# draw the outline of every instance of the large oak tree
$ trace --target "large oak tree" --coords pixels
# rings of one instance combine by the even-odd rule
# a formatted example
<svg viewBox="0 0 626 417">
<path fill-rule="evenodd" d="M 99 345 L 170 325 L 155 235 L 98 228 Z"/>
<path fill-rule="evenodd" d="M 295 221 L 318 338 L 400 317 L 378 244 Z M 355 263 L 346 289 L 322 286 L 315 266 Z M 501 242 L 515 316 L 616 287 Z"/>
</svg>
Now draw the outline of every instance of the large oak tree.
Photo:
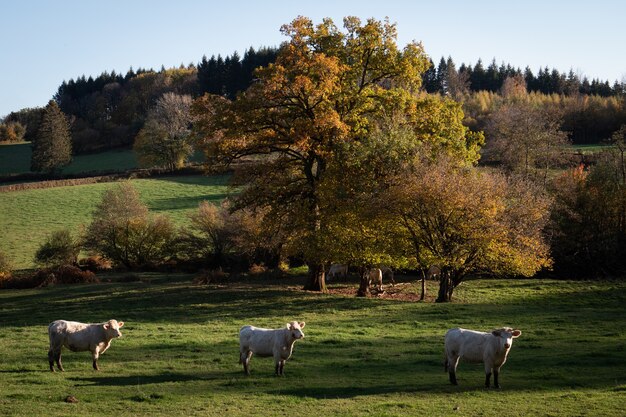
<svg viewBox="0 0 626 417">
<path fill-rule="evenodd" d="M 421 76 L 430 63 L 420 43 L 413 42 L 401 49 L 396 45 L 396 25 L 371 19 L 364 23 L 354 17 L 345 18 L 343 32 L 328 18 L 316 27 L 309 18 L 299 17 L 280 29 L 289 39 L 280 49 L 276 62 L 256 71 L 257 81 L 234 101 L 213 95 L 206 95 L 195 103 L 196 125 L 208 158 L 226 163 L 254 155 L 253 163 L 248 163 L 239 179 L 246 186 L 238 198 L 238 206 L 268 207 L 275 218 L 280 218 L 290 233 L 289 245 L 293 252 L 303 256 L 309 267 L 310 280 L 306 288 L 325 291 L 324 264 L 329 261 L 325 245 L 330 235 L 328 227 L 332 213 L 325 209 L 331 205 L 323 198 L 339 198 L 331 192 L 321 193 L 328 178 L 327 171 L 339 161 L 341 147 L 347 144 L 357 144 L 371 134 L 385 117 L 397 117 L 417 132 L 421 141 L 433 143 L 432 149 L 455 155 L 464 160 L 477 159 L 477 139 L 462 126 L 462 113 L 457 103 L 420 94 Z"/>
</svg>

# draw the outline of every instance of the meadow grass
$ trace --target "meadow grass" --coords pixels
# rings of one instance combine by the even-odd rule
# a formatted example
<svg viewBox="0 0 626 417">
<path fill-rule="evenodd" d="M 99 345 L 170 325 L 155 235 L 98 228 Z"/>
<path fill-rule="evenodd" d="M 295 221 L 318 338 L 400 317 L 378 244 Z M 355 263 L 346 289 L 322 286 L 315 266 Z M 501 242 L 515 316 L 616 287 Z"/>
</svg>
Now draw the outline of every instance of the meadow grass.
<svg viewBox="0 0 626 417">
<path fill-rule="evenodd" d="M 0 228 L 2 235 L 0 242 L 0 249 L 6 253 L 16 269 L 33 268 L 33 258 L 37 249 L 52 231 L 67 228 L 75 235 L 79 234 L 81 226 L 89 224 L 94 208 L 100 201 L 105 190 L 115 187 L 117 183 L 100 183 L 83 185 L 0 193 Z M 188 214 L 194 211 L 202 200 L 206 200 L 217 203 L 227 196 L 229 189 L 227 184 L 228 176 L 177 176 L 148 179 L 136 179 L 130 181 L 138 190 L 142 200 L 153 213 L 166 214 L 178 225 L 186 224 Z"/>
<path fill-rule="evenodd" d="M 0 290 L 0 350 L 2 357 L 0 364 L 0 410 L 9 415 L 83 416 L 104 415 L 308 416 L 393 416 L 416 415 L 439 416 L 621 416 L 626 405 L 626 317 L 624 313 L 626 282 L 581 282 L 542 280 L 475 280 L 460 285 L 454 303 L 438 304 L 302 292 L 302 278 L 291 277 L 269 283 L 256 278 L 206 286 L 193 285 L 191 275 L 140 274 L 142 281 L 124 282 L 116 276 L 105 276 L 102 284 L 50 287 L 38 290 Z M 501 372 L 501 390 L 483 388 L 484 375 L 482 365 L 461 363 L 458 370 L 459 386 L 451 386 L 443 369 L 443 334 L 454 326 L 487 330 L 507 324 L 523 330 Z M 65 372 L 48 372 L 46 324 L 58 318 L 97 322 L 113 318 L 125 321 L 122 339 L 114 340 L 110 349 L 100 359 L 101 372 L 92 371 L 90 353 L 64 353 Z M 285 377 L 273 377 L 273 359 L 252 357 L 252 376 L 245 377 L 238 362 L 238 329 L 245 323 L 276 328 L 293 319 L 306 321 L 305 339 L 296 344 L 292 359 L 285 365 Z M 418 291 L 416 282 L 404 283 L 405 291 Z M 63 401 L 69 395 L 76 397 L 77 404 Z M 356 281 L 335 285 L 358 287 Z M 436 291 L 433 282 L 428 291 Z"/>
<path fill-rule="evenodd" d="M 135 154 L 132 150 L 123 149 L 121 150 L 111 150 L 94 154 L 76 155 L 70 164 L 62 169 L 62 174 L 75 174 L 93 172 L 125 171 L 131 169 L 137 168 L 138 166 Z M 8 144 L 0 145 L 0 175 L 17 174 L 26 173 L 30 172 L 31 144 L 29 143 Z"/>
<path fill-rule="evenodd" d="M 137 168 L 139 167 L 135 152 L 130 149 L 115 149 L 91 154 L 74 155 L 71 163 L 60 171 L 63 174 L 77 174 L 93 172 L 121 172 Z M 30 142 L 23 142 L 15 144 L 0 144 L 0 175 L 19 174 L 30 172 L 31 146 Z M 201 152 L 195 152 L 190 158 L 190 162 L 198 163 L 206 160 Z"/>
</svg>

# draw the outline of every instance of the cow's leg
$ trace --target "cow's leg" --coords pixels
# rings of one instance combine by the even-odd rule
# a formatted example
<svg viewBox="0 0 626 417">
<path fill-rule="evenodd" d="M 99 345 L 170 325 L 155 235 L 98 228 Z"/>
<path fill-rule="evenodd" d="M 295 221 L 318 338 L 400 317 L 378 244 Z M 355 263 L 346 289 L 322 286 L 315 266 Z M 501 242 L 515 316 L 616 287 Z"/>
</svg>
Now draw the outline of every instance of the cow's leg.
<svg viewBox="0 0 626 417">
<path fill-rule="evenodd" d="M 284 376 L 284 370 L 285 360 L 281 360 L 279 363 L 279 375 Z"/>
<path fill-rule="evenodd" d="M 493 367 L 491 363 L 489 363 L 485 362 L 485 387 L 488 388 L 490 387 L 490 380 L 492 372 Z"/>
<path fill-rule="evenodd" d="M 494 369 L 493 373 L 494 379 L 494 388 L 500 388 L 498 377 L 499 377 L 499 369 Z"/>
<path fill-rule="evenodd" d="M 57 366 L 57 367 L 60 371 L 64 371 L 61 360 L 61 350 L 60 350 L 56 352 L 55 359 Z"/>
<path fill-rule="evenodd" d="M 55 355 L 52 349 L 51 348 L 48 352 L 48 356 L 50 371 L 54 372 L 54 365 Z"/>
<path fill-rule="evenodd" d="M 246 352 L 242 352 L 242 358 L 241 358 L 244 370 L 245 375 L 250 375 L 249 363 L 252 356 L 252 351 L 248 351 Z"/>
<path fill-rule="evenodd" d="M 98 371 L 100 370 L 98 366 L 97 361 L 99 357 L 99 349 L 97 348 L 92 351 L 93 362 L 92 365 L 94 370 Z"/>
<path fill-rule="evenodd" d="M 454 385 L 458 385 L 458 382 L 456 376 L 456 371 L 458 364 L 459 360 L 459 356 L 454 357 L 453 355 L 453 357 L 449 357 L 447 360 L 447 369 L 449 373 L 449 377 L 450 383 Z"/>
</svg>

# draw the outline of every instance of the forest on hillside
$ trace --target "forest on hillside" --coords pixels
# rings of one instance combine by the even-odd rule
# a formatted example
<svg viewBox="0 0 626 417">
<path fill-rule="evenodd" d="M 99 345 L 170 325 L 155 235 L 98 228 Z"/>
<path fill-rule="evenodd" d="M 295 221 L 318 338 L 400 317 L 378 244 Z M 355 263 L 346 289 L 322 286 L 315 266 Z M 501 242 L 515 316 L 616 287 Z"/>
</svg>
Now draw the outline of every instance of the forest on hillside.
<svg viewBox="0 0 626 417">
<path fill-rule="evenodd" d="M 215 94 L 234 99 L 239 92 L 244 91 L 254 82 L 254 68 L 268 65 L 276 60 L 279 48 L 249 48 L 241 58 L 237 52 L 225 57 L 219 56 L 203 57 L 198 63 L 176 68 L 155 70 L 131 69 L 124 75 L 113 72 L 105 72 L 95 77 L 85 75 L 62 82 L 53 98 L 70 120 L 73 153 L 77 154 L 97 152 L 109 149 L 132 146 L 138 133 L 144 125 L 149 111 L 164 93 L 173 93 L 196 98 L 206 93 Z M 573 144 L 597 144 L 607 139 L 626 122 L 625 84 L 581 77 L 571 71 L 566 74 L 547 67 L 539 69 L 536 75 L 528 66 L 523 70 L 504 63 L 498 65 L 494 59 L 486 68 L 480 58 L 475 65 L 462 64 L 458 66 L 451 57 L 442 58 L 437 65 L 430 59 L 430 66 L 423 74 L 422 90 L 430 94 L 447 95 L 462 103 L 466 117 L 465 124 L 475 130 L 484 130 L 491 115 L 501 103 L 503 97 L 512 94 L 511 88 L 519 88 L 532 95 L 534 102 L 544 107 L 557 108 L 561 116 L 561 130 L 566 131 Z M 28 108 L 9 113 L 0 124 L 0 142 L 33 141 L 41 119 L 42 108 Z"/>
</svg>

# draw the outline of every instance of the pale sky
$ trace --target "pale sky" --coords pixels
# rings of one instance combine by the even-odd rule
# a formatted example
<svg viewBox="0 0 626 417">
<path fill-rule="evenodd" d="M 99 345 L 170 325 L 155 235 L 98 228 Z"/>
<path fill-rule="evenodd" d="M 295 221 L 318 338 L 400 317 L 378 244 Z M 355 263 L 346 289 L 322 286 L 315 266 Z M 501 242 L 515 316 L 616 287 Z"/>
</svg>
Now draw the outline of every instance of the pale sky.
<svg viewBox="0 0 626 417">
<path fill-rule="evenodd" d="M 557 68 L 561 73 L 571 70 L 590 79 L 626 81 L 626 0 L 565 1 L 529 0 L 521 2 L 477 0 L 378 0 L 289 1 L 275 0 L 254 1 L 146 0 L 109 0 L 105 2 L 90 0 L 4 0 L 0 4 L 0 117 L 26 107 L 44 106 L 52 97 L 62 82 L 82 75 L 95 77 L 107 70 L 125 74 L 129 69 L 171 67 L 199 62 L 203 55 L 229 55 L 236 51 L 241 55 L 248 47 L 277 46 L 286 39 L 279 32 L 279 27 L 301 14 L 319 23 L 323 17 L 330 17 L 341 27 L 343 17 L 353 15 L 365 19 L 372 17 L 381 20 L 386 17 L 397 24 L 399 46 L 414 40 L 421 41 L 435 63 L 442 57 L 451 56 L 457 64 L 475 64 L 480 57 L 486 66 L 495 58 L 498 64 L 504 62 L 523 69 L 528 65 L 536 75 L 540 67 Z"/>
</svg>

